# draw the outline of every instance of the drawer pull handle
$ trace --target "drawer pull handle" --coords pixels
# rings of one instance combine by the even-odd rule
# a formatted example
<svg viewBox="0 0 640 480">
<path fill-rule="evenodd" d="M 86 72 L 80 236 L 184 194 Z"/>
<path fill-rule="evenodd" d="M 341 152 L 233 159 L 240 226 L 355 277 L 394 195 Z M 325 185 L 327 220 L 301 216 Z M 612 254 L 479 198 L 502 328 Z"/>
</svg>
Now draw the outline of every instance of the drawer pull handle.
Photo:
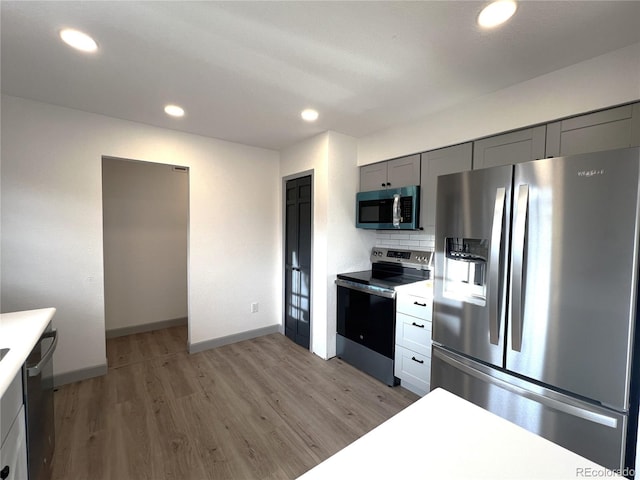
<svg viewBox="0 0 640 480">
<path fill-rule="evenodd" d="M 421 364 L 424 364 L 424 360 L 419 360 L 414 357 L 416 356 L 413 356 L 412 359 L 414 361 Z"/>
<path fill-rule="evenodd" d="M 426 307 L 427 305 L 426 303 L 422 303 L 415 301 L 414 304 L 415 305 L 423 307 Z"/>
<path fill-rule="evenodd" d="M 412 325 L 420 328 L 424 328 L 425 327 L 424 325 L 420 325 L 414 322 L 412 322 Z"/>
</svg>

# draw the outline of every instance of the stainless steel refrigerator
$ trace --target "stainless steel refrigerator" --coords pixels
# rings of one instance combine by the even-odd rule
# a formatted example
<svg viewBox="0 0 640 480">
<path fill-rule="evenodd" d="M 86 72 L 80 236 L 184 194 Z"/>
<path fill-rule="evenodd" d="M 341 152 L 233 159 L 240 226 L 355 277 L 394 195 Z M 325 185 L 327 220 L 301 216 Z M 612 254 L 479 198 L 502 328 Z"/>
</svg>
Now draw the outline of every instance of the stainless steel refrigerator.
<svg viewBox="0 0 640 480">
<path fill-rule="evenodd" d="M 550 159 L 442 176 L 438 178 L 431 388 L 441 387 L 604 466 L 628 474 L 635 462 L 638 415 L 638 360 L 635 356 L 638 274 L 640 148 L 618 150 Z"/>
</svg>

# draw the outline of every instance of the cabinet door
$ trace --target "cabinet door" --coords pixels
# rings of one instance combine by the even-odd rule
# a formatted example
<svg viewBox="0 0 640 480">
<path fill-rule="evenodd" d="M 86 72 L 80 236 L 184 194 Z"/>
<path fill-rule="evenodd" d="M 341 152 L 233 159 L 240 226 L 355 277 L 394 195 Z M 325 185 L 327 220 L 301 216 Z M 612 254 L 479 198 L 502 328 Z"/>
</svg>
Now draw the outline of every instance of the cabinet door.
<svg viewBox="0 0 640 480">
<path fill-rule="evenodd" d="M 421 221 L 420 225 L 429 233 L 435 233 L 436 200 L 437 196 L 437 179 L 439 175 L 454 173 L 471 170 L 472 166 L 472 142 L 440 149 L 422 154 L 421 181 Z"/>
<path fill-rule="evenodd" d="M 636 146 L 640 145 L 640 103 L 636 103 L 579 116 L 548 124 L 547 129 L 546 157 L 562 156 Z"/>
<path fill-rule="evenodd" d="M 474 142 L 473 165 L 473 169 L 478 169 L 520 163 L 532 160 L 540 159 L 545 157 L 545 148 L 546 126 L 538 126 L 495 136 L 479 140 Z"/>
<path fill-rule="evenodd" d="M 387 181 L 387 161 L 378 163 L 367 165 L 360 168 L 360 191 L 371 191 L 385 189 Z"/>
<path fill-rule="evenodd" d="M 417 154 L 403 157 L 388 161 L 388 172 L 387 187 L 392 188 L 398 188 L 413 185 L 419 185 L 420 181 L 420 154 Z"/>
</svg>

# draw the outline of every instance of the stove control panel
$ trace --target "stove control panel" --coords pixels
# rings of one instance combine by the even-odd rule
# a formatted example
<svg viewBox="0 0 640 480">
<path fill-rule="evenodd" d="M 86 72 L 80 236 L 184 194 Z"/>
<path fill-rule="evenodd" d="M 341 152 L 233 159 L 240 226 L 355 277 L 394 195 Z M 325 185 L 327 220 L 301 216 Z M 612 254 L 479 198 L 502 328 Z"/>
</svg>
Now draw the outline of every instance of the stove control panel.
<svg viewBox="0 0 640 480">
<path fill-rule="evenodd" d="M 406 266 L 412 266 L 417 268 L 430 267 L 432 263 L 433 252 L 431 251 L 405 250 L 384 248 L 380 247 L 373 247 L 370 258 L 372 263 L 386 262 L 389 263 L 397 263 Z"/>
</svg>

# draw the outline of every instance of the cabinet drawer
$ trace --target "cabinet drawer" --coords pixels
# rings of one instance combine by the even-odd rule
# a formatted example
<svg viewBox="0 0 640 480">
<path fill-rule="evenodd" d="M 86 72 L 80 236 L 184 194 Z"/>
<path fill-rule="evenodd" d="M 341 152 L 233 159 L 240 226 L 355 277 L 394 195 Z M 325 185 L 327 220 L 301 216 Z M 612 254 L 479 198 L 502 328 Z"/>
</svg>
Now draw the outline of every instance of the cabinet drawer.
<svg viewBox="0 0 640 480">
<path fill-rule="evenodd" d="M 397 312 L 413 316 L 426 321 L 431 321 L 432 317 L 432 299 L 410 294 L 398 294 L 396 310 Z"/>
<path fill-rule="evenodd" d="M 396 344 L 426 356 L 431 357 L 431 322 L 401 313 L 398 313 L 396 317 Z"/>
<path fill-rule="evenodd" d="M 430 386 L 430 376 L 431 358 L 409 350 L 400 346 L 396 346 L 394 370 L 395 376 L 401 379 L 401 384 L 418 395 L 424 395 L 429 392 Z"/>
<path fill-rule="evenodd" d="M 0 447 L 0 469 L 8 468 L 8 473 L 7 480 L 23 480 L 28 478 L 27 467 L 26 434 L 24 407 L 21 406 L 15 419 L 8 430 L 8 434 L 4 442 Z"/>
<path fill-rule="evenodd" d="M 9 429 L 13 423 L 23 403 L 22 371 L 20 370 L 16 375 L 6 391 L 0 401 L 0 440 L 4 441 L 9 431 Z"/>
</svg>

